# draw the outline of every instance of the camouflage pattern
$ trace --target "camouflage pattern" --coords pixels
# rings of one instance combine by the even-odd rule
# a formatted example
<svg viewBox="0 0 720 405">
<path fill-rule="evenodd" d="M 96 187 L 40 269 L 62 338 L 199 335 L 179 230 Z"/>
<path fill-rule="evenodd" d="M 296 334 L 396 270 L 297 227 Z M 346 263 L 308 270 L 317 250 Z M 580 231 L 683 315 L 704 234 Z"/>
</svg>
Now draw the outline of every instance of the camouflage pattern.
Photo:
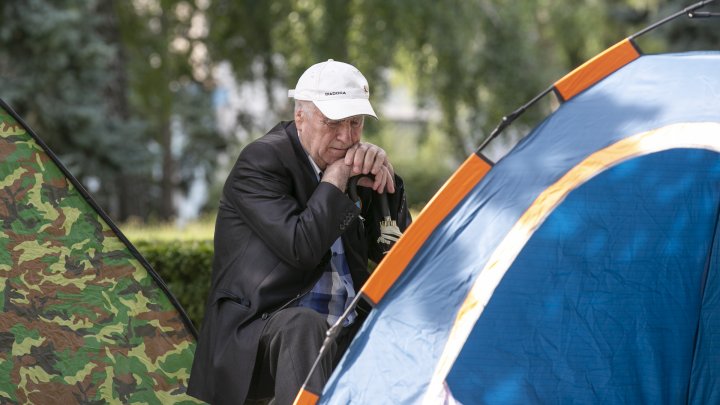
<svg viewBox="0 0 720 405">
<path fill-rule="evenodd" d="M 148 404 L 199 403 L 185 393 L 195 346 L 195 338 L 184 322 L 183 315 L 127 244 L 122 241 L 100 214 L 73 184 L 47 152 L 9 112 L 0 108 L 0 403 L 62 404 L 144 403 Z"/>
</svg>

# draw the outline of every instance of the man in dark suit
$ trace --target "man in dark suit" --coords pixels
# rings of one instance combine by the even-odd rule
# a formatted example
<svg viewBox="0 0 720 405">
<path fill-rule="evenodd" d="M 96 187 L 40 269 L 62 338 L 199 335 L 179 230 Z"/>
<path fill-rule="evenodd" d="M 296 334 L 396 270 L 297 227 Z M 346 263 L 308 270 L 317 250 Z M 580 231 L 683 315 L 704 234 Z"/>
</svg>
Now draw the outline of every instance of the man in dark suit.
<svg viewBox="0 0 720 405">
<path fill-rule="evenodd" d="M 215 248 L 211 288 L 187 393 L 209 402 L 241 404 L 247 399 L 274 398 L 277 405 L 290 404 L 307 377 L 328 329 L 343 313 L 369 275 L 367 270 L 368 258 L 376 262 L 382 259 L 379 223 L 383 218 L 375 192 L 386 192 L 391 213 L 402 231 L 410 222 L 402 181 L 395 173 L 384 150 L 361 140 L 365 116 L 377 117 L 370 104 L 368 83 L 362 74 L 350 64 L 330 60 L 311 66 L 288 94 L 295 99 L 294 121 L 280 123 L 267 134 L 244 148 L 225 183 L 217 217 L 214 242 Z M 320 392 L 338 358 L 364 318 L 364 311 L 357 309 L 345 320 L 340 337 L 313 374 L 307 389 Z M 373 174 L 374 181 L 364 177 L 359 183 L 360 202 L 354 203 L 345 192 L 349 177 L 360 174 Z"/>
</svg>

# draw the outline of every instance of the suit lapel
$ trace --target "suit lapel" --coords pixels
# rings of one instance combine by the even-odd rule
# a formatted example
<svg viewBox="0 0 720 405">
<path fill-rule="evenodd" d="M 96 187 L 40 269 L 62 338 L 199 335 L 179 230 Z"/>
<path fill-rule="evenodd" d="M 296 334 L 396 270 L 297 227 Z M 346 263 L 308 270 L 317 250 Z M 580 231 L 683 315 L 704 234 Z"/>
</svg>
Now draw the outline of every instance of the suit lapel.
<svg viewBox="0 0 720 405">
<path fill-rule="evenodd" d="M 365 239 L 363 224 L 361 224 L 361 220 L 358 218 L 352 221 L 342 236 L 343 245 L 345 250 L 352 277 L 356 287 L 360 286 L 364 283 L 368 276 L 367 269 L 367 243 Z M 285 125 L 285 132 L 292 147 L 295 161 L 298 162 L 297 166 L 298 172 L 302 173 L 297 183 L 298 189 L 297 195 L 303 205 L 307 205 L 307 201 L 314 191 L 318 184 L 318 180 L 308 155 L 305 151 L 300 142 L 294 122 L 290 122 Z"/>
<path fill-rule="evenodd" d="M 287 160 L 290 162 L 298 162 L 294 165 L 300 175 L 297 177 L 296 186 L 298 187 L 297 196 L 302 204 L 306 207 L 307 201 L 314 191 L 318 184 L 317 176 L 310 162 L 309 157 L 303 148 L 298 137 L 297 129 L 294 122 L 290 122 L 285 125 L 285 134 L 292 148 L 293 156 Z"/>
</svg>

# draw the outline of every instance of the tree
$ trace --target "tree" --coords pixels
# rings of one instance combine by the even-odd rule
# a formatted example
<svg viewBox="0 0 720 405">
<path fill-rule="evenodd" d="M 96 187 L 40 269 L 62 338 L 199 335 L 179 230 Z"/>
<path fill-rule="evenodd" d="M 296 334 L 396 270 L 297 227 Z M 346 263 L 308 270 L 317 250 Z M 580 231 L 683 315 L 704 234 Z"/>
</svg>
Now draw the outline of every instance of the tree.
<svg viewBox="0 0 720 405">
<path fill-rule="evenodd" d="M 49 145 L 76 176 L 95 192 L 97 184 L 112 185 L 124 176 L 144 168 L 148 155 L 139 134 L 142 123 L 128 116 L 126 89 L 122 63 L 114 37 L 117 27 L 104 2 L 68 0 L 57 2 L 35 0 L 26 2 L 4 2 L 0 8 L 0 44 L 0 87 L 3 97 Z M 100 203 L 120 212 L 129 210 L 127 200 L 118 188 L 108 187 L 105 192 L 97 195 Z"/>
<path fill-rule="evenodd" d="M 270 105 L 268 114 L 289 117 L 287 98 L 277 99 L 276 90 L 291 87 L 308 64 L 330 58 L 351 62 L 368 76 L 374 101 L 382 100 L 397 77 L 413 92 L 419 105 L 440 112 L 438 125 L 422 127 L 421 143 L 440 132 L 456 165 L 475 149 L 502 118 L 586 60 L 644 26 L 688 5 L 682 0 L 587 0 L 558 2 L 550 0 L 449 0 L 441 2 L 426 0 L 153 0 L 131 1 L 30 0 L 25 2 L 5 2 L 0 5 L 0 82 L 3 97 L 35 128 L 111 214 L 123 220 L 131 215 L 173 217 L 173 199 L 199 172 L 211 177 L 217 162 L 216 156 L 228 143 L 214 129 L 211 68 L 222 61 L 229 61 L 239 82 L 263 82 Z M 717 20 L 674 22 L 642 38 L 644 50 L 687 50 L 718 43 Z M 509 131 L 519 136 L 552 109 L 551 101 L 530 110 Z M 392 124 L 368 122 L 366 133 L 370 139 L 392 129 Z M 241 113 L 238 123 L 259 136 L 257 125 Z"/>
<path fill-rule="evenodd" d="M 395 69 L 413 78 L 414 90 L 421 104 L 435 104 L 442 114 L 442 129 L 454 146 L 455 155 L 461 160 L 475 149 L 500 118 L 535 95 L 560 74 L 607 46 L 607 38 L 616 33 L 606 2 L 587 0 L 578 3 L 522 0 L 513 2 L 495 0 L 475 1 L 357 0 L 342 2 L 329 0 L 277 1 L 266 2 L 217 0 L 207 9 L 210 26 L 208 44 L 213 60 L 227 60 L 232 63 L 239 80 L 263 79 L 270 87 L 277 82 L 286 87 L 312 62 L 332 58 L 350 61 L 366 74 L 380 98 L 387 89 L 387 69 Z"/>
<path fill-rule="evenodd" d="M 62 161 L 90 190 L 98 202 L 115 218 L 122 220 L 132 216 L 170 218 L 174 215 L 173 197 L 199 172 L 210 177 L 216 163 L 215 154 L 224 145 L 215 128 L 206 63 L 201 54 L 203 44 L 196 39 L 198 8 L 186 1 L 156 1 L 128 2 L 64 0 L 58 1 L 33 0 L 26 2 L 7 2 L 0 4 L 0 17 L 4 22 L 0 27 L 0 84 L 3 98 L 35 129 Z"/>
<path fill-rule="evenodd" d="M 164 219 L 171 219 L 175 212 L 173 198 L 176 191 L 190 181 L 198 167 L 206 167 L 205 173 L 209 176 L 216 161 L 213 155 L 225 145 L 215 129 L 210 99 L 211 93 L 208 61 L 203 57 L 205 45 L 198 39 L 202 34 L 202 11 L 194 3 L 176 0 L 159 0 L 142 2 L 116 2 L 115 7 L 121 21 L 122 43 L 128 58 L 128 67 L 132 104 L 135 114 L 142 116 L 147 124 L 146 138 L 158 147 L 153 149 L 157 160 L 161 161 L 159 173 L 160 199 L 159 215 Z"/>
<path fill-rule="evenodd" d="M 357 66 L 370 80 L 373 100 L 381 100 L 386 94 L 392 77 L 401 76 L 416 96 L 419 106 L 427 106 L 440 112 L 439 127 L 424 130 L 441 132 L 456 165 L 474 151 L 503 117 L 528 101 L 583 62 L 668 12 L 658 0 L 582 0 L 578 1 L 528 0 L 507 1 L 499 0 L 446 1 L 412 0 L 290 0 L 254 1 L 214 0 L 207 10 L 209 29 L 207 40 L 209 53 L 214 61 L 228 60 L 232 65 L 238 81 L 264 81 L 271 104 L 271 114 L 289 117 L 288 102 L 273 99 L 273 89 L 291 87 L 308 64 L 331 58 L 348 61 Z M 522 136 L 557 104 L 549 97 L 523 115 L 504 135 Z M 413 172 L 427 184 L 440 185 L 448 172 L 441 169 L 421 176 L 414 167 L 404 167 L 402 173 Z M 366 130 L 369 139 L 392 128 L 382 121 L 377 126 L 371 121 Z M 672 11 L 682 8 L 679 0 Z M 438 155 L 436 159 L 442 162 L 446 157 Z M 425 133 L 420 140 L 431 139 Z M 427 176 L 439 176 L 431 182 Z"/>
</svg>

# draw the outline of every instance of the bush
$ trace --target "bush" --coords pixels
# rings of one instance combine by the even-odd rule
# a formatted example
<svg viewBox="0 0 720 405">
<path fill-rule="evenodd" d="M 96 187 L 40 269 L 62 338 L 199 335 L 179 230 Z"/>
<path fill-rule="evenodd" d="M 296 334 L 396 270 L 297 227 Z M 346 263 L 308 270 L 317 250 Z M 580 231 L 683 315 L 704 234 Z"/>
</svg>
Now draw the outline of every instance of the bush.
<svg viewBox="0 0 720 405">
<path fill-rule="evenodd" d="M 199 329 L 203 318 L 207 296 L 210 286 L 213 255 L 213 240 L 185 240 L 163 241 L 141 240 L 133 243 L 139 252 L 143 255 L 168 286 L 172 294 L 176 297 L 195 325 Z"/>
</svg>

